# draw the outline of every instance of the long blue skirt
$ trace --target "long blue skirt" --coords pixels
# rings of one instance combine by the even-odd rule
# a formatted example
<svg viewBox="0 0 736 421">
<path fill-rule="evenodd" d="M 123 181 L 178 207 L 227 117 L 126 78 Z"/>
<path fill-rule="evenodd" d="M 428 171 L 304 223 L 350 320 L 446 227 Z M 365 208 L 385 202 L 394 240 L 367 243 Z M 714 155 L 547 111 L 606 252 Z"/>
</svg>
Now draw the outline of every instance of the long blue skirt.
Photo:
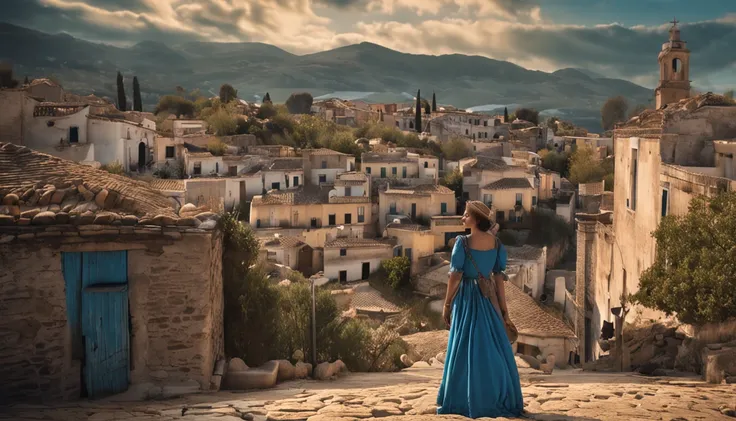
<svg viewBox="0 0 736 421">
<path fill-rule="evenodd" d="M 492 417 L 517 417 L 523 412 L 523 399 L 519 376 L 511 346 L 507 338 L 503 322 L 488 299 L 483 297 L 475 280 L 463 279 L 452 306 L 451 324 L 443 376 L 437 399 L 438 414 L 456 414 L 471 418 Z"/>
</svg>

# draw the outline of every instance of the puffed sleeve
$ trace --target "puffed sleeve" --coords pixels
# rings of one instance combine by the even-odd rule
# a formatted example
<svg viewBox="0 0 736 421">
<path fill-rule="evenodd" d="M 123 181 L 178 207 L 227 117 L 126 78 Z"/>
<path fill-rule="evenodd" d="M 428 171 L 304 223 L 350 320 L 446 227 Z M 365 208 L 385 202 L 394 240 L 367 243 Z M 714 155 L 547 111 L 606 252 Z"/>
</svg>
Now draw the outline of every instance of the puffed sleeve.
<svg viewBox="0 0 736 421">
<path fill-rule="evenodd" d="M 450 273 L 455 272 L 460 273 L 464 273 L 465 255 L 465 251 L 462 242 L 463 241 L 461 236 L 457 236 L 455 240 L 455 244 L 451 256 Z"/>
<path fill-rule="evenodd" d="M 502 272 L 506 270 L 507 258 L 507 251 L 504 245 L 499 242 L 498 256 L 495 263 L 493 270 L 494 273 L 498 273 Z"/>
</svg>

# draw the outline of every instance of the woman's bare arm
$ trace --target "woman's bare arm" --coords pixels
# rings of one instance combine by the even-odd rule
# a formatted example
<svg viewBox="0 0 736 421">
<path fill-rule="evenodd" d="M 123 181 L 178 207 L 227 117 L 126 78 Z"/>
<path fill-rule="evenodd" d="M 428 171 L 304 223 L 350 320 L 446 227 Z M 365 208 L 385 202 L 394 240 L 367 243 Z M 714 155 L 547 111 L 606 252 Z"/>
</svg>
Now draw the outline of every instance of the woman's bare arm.
<svg viewBox="0 0 736 421">
<path fill-rule="evenodd" d="M 445 301 L 445 307 L 451 307 L 452 303 L 459 288 L 462 277 L 462 272 L 451 272 L 449 276 L 447 289 Z"/>
</svg>

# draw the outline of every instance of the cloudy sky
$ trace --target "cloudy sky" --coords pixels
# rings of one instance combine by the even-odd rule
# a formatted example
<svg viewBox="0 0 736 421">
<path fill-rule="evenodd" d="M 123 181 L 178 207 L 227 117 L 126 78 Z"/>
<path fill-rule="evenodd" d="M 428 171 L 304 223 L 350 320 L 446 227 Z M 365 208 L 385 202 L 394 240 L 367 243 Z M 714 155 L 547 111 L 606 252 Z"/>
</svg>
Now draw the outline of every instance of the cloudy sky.
<svg viewBox="0 0 736 421">
<path fill-rule="evenodd" d="M 674 16 L 681 21 L 682 35 L 692 52 L 691 78 L 698 89 L 720 91 L 736 87 L 736 0 L 328 0 L 1 0 L 4 6 L 0 20 L 51 33 L 64 32 L 83 39 L 127 46 L 143 40 L 155 40 L 173 44 L 194 40 L 227 42 L 254 41 L 269 43 L 296 54 L 305 54 L 365 41 L 373 42 L 403 52 L 419 54 L 471 54 L 509 61 L 531 69 L 550 71 L 567 67 L 583 67 L 611 77 L 619 77 L 652 87 L 658 76 L 656 57 Z"/>
</svg>

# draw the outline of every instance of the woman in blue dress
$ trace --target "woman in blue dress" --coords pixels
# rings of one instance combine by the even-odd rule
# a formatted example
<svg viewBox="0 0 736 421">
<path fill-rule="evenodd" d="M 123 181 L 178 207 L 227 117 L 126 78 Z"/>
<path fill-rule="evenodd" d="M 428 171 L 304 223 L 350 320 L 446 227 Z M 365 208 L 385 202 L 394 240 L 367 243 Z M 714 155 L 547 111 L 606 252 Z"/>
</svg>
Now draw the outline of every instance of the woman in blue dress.
<svg viewBox="0 0 736 421">
<path fill-rule="evenodd" d="M 492 417 L 517 417 L 523 413 L 523 401 L 519 376 L 512 348 L 505 330 L 504 320 L 508 318 L 502 275 L 497 276 L 499 306 L 502 314 L 499 315 L 489 299 L 483 296 L 478 286 L 476 265 L 485 277 L 494 276 L 505 270 L 506 262 L 506 252 L 491 232 L 490 209 L 480 201 L 469 201 L 462 219 L 464 226 L 471 229 L 470 235 L 457 237 L 452 253 L 449 278 L 443 317 L 450 328 L 449 338 L 443 376 L 437 399 L 438 414 L 456 414 L 471 418 Z M 466 254 L 466 248 L 472 255 L 475 265 Z"/>
</svg>

